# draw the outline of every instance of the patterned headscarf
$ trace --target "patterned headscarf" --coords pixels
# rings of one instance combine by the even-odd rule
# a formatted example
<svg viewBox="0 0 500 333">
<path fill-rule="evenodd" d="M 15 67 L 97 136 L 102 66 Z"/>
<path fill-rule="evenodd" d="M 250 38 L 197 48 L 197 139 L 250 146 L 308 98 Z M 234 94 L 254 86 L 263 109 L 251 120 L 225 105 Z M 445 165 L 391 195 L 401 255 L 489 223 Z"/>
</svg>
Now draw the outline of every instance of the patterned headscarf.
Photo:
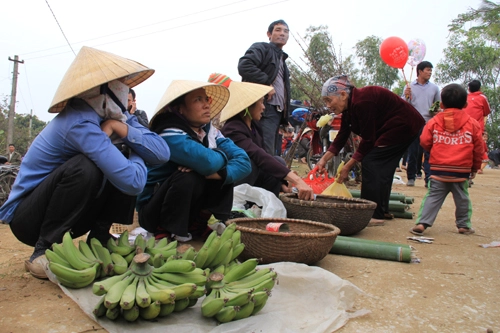
<svg viewBox="0 0 500 333">
<path fill-rule="evenodd" d="M 332 96 L 339 95 L 341 91 L 345 91 L 350 94 L 351 89 L 354 87 L 349 80 L 347 75 L 341 75 L 339 76 L 333 77 L 327 80 L 324 84 L 322 88 L 322 96 Z"/>
<path fill-rule="evenodd" d="M 98 86 L 79 95 L 77 97 L 86 101 L 103 120 L 112 119 L 124 122 L 128 119 L 123 113 L 122 107 L 127 104 L 129 88 L 127 85 L 117 80 L 107 83 L 107 89 L 113 93 L 122 105 L 118 105 L 108 93 L 102 91 L 102 86 Z"/>
</svg>

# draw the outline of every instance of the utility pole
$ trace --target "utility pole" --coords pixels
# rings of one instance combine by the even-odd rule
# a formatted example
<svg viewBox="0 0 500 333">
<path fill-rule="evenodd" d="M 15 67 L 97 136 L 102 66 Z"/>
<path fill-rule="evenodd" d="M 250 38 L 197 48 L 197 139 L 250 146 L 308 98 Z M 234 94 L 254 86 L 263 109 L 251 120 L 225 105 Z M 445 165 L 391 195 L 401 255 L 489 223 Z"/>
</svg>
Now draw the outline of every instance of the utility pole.
<svg viewBox="0 0 500 333">
<path fill-rule="evenodd" d="M 12 89 L 10 105 L 8 116 L 8 127 L 6 147 L 6 151 L 8 151 L 9 144 L 14 142 L 13 141 L 14 123 L 15 111 L 16 95 L 17 91 L 18 63 L 24 64 L 24 60 L 19 61 L 18 55 L 15 55 L 13 59 L 9 57 L 8 60 L 14 62 L 13 81 L 12 85 Z"/>
</svg>

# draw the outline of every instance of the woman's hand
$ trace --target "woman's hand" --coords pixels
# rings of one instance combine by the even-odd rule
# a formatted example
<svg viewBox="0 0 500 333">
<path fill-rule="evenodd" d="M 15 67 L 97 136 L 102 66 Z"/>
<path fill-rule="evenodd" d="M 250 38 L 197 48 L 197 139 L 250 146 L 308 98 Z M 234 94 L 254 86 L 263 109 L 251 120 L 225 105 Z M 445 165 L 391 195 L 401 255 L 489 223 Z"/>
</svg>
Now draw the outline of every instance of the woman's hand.
<svg viewBox="0 0 500 333">
<path fill-rule="evenodd" d="M 347 179 L 348 179 L 349 173 L 351 169 L 352 169 L 356 162 L 357 161 L 351 158 L 344 166 L 341 170 L 339 175 L 337 179 L 335 181 L 340 184 L 342 184 L 346 178 Z"/>
<path fill-rule="evenodd" d="M 285 178 L 289 183 L 293 183 L 297 189 L 298 191 L 298 198 L 302 200 L 314 200 L 314 193 L 311 187 L 304 182 L 302 178 L 292 171 L 290 171 Z M 291 187 L 290 185 L 289 188 Z"/>
<path fill-rule="evenodd" d="M 183 166 L 178 166 L 178 170 L 182 172 L 191 172 L 192 170 L 193 169 Z"/>
<path fill-rule="evenodd" d="M 316 167 L 319 173 L 325 172 L 324 171 L 324 167 L 325 169 L 326 162 L 335 156 L 332 152 L 329 151 L 328 150 L 316 164 Z"/>
</svg>

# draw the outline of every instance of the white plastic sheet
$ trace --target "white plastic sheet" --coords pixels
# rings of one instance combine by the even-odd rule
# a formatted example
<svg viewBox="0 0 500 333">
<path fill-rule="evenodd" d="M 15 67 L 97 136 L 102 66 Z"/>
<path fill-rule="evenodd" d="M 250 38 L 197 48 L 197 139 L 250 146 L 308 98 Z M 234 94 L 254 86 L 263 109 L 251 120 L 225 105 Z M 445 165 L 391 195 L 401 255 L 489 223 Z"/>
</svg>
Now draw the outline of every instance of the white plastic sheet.
<svg viewBox="0 0 500 333">
<path fill-rule="evenodd" d="M 127 333 L 142 332 L 155 333 L 166 332 L 169 328 L 178 333 L 264 332 L 285 332 L 330 333 L 345 325 L 349 319 L 368 314 L 368 310 L 352 311 L 355 297 L 363 292 L 351 283 L 322 268 L 287 262 L 262 265 L 258 267 L 273 267 L 278 274 L 279 284 L 274 287 L 272 294 L 263 310 L 256 315 L 245 319 L 218 325 L 215 319 L 202 317 L 200 308 L 201 300 L 193 307 L 154 321 L 145 321 L 140 319 L 136 322 L 129 323 L 121 318 L 116 321 L 111 321 L 106 318 L 95 319 L 92 311 L 99 298 L 92 294 L 91 286 L 81 289 L 70 289 L 60 286 L 63 291 L 78 304 L 85 313 L 110 333 L 120 332 Z M 57 283 L 54 276 L 48 271 L 49 276 L 53 282 Z"/>
</svg>

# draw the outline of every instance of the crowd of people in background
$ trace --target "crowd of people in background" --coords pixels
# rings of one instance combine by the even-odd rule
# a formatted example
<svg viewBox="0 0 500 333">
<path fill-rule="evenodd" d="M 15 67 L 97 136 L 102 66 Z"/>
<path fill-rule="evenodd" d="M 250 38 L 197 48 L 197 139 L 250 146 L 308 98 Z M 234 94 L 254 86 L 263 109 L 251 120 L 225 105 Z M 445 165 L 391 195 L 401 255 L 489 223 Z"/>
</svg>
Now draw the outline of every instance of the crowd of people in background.
<svg viewBox="0 0 500 333">
<path fill-rule="evenodd" d="M 208 81 L 174 80 L 167 88 L 150 122 L 145 111 L 137 108 L 134 87 L 153 75 L 154 70 L 135 61 L 88 47 L 82 48 L 62 79 L 48 111 L 58 114 L 35 139 L 23 159 L 11 143 L 4 163 L 21 167 L 8 199 L 0 209 L 0 220 L 8 224 L 17 239 L 35 249 L 24 267 L 35 277 L 46 278 L 44 251 L 60 241 L 67 230 L 75 238 L 88 233 L 87 239 L 94 237 L 104 243 L 112 237 L 109 232 L 112 223 L 131 224 L 135 209 L 138 213 L 139 224 L 158 239 L 167 238 L 185 242 L 197 237 L 204 237 L 213 230 L 221 233 L 231 213 L 234 187 L 244 183 L 263 188 L 277 195 L 294 191 L 300 200 L 315 200 L 314 192 L 297 174 L 288 168 L 282 156 L 288 152 L 294 140 L 299 141 L 296 152 L 299 163 L 305 163 L 311 139 L 307 134 L 299 137 L 289 122 L 291 95 L 289 71 L 286 64 L 287 54 L 282 50 L 289 38 L 289 28 L 284 20 L 270 23 L 267 32 L 268 42 L 253 43 L 236 64 L 243 82 L 237 82 L 218 72 L 210 75 Z M 411 232 L 420 235 L 433 224 L 444 198 L 451 191 L 457 205 L 456 225 L 460 234 L 472 234 L 470 199 L 467 189 L 475 175 L 482 172 L 490 159 L 496 168 L 500 162 L 500 149 L 487 152 L 485 122 L 490 110 L 487 99 L 480 91 L 481 83 L 475 79 L 469 83 L 469 94 L 458 84 L 447 85 L 440 93 L 438 86 L 430 82 L 434 65 L 423 60 L 416 68 L 416 80 L 408 84 L 401 97 L 379 86 L 355 87 L 346 75 L 335 76 L 323 83 L 321 96 L 329 112 L 342 116 L 339 132 L 317 164 L 317 171 L 322 173 L 327 162 L 341 151 L 352 132 L 361 137 L 359 147 L 341 170 L 337 181 L 342 184 L 354 165 L 361 162 L 362 184 L 360 197 L 378 203 L 369 225 L 381 226 L 390 218 L 389 201 L 395 171 L 404 155 L 408 186 L 415 186 L 423 165 L 425 184 L 428 191 Z M 439 102 L 442 112 L 434 114 L 430 109 Z"/>
</svg>

